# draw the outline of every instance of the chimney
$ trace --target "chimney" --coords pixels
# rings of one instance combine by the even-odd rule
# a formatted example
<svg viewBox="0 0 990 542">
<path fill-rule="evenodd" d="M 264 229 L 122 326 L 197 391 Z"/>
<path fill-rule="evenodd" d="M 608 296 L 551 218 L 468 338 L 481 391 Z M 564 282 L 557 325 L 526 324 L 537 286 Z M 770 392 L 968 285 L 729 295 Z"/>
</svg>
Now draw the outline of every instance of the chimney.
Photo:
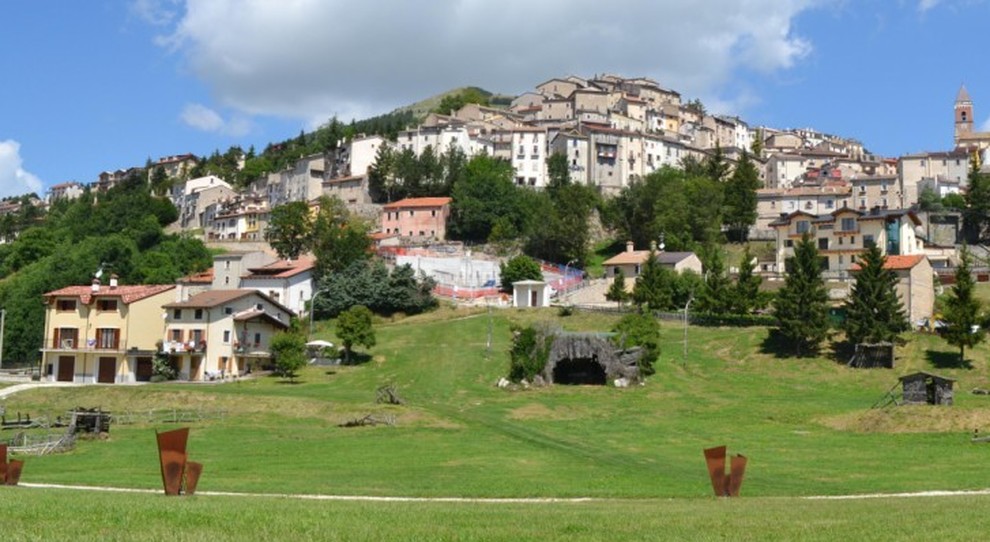
<svg viewBox="0 0 990 542">
<path fill-rule="evenodd" d="M 94 278 L 92 281 L 91 289 L 93 293 L 98 293 L 99 291 L 101 282 L 98 278 Z"/>
<path fill-rule="evenodd" d="M 627 241 L 626 246 L 626 252 L 630 253 L 634 251 L 634 245 L 633 241 L 629 240 L 631 241 Z"/>
<path fill-rule="evenodd" d="M 110 289 L 116 289 L 118 285 L 118 276 L 115 274 L 111 274 L 110 279 L 110 284 L 109 282 Z"/>
</svg>

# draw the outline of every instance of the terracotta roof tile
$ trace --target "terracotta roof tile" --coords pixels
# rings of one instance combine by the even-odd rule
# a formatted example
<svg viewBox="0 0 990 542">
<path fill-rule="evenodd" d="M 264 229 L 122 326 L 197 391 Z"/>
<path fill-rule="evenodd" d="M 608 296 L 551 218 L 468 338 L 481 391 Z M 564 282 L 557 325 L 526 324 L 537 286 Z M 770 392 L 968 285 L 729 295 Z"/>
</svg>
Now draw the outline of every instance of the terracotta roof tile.
<svg viewBox="0 0 990 542">
<path fill-rule="evenodd" d="M 893 270 L 908 270 L 913 268 L 926 257 L 923 255 L 891 255 L 886 257 L 886 258 L 883 268 Z M 861 269 L 859 263 L 851 265 L 850 270 L 852 271 L 857 271 Z"/>
<path fill-rule="evenodd" d="M 94 297 L 106 298 L 111 297 L 119 297 L 125 305 L 159 294 L 177 287 L 173 284 L 167 285 L 138 285 L 118 286 L 114 288 L 107 286 L 100 286 L 99 291 L 94 293 L 91 286 L 71 286 L 49 292 L 42 295 L 49 301 L 55 297 L 78 297 L 83 304 L 90 304 Z"/>
<path fill-rule="evenodd" d="M 449 197 L 424 197 L 420 198 L 408 198 L 395 202 L 387 204 L 382 207 L 385 209 L 407 208 L 430 207 L 437 207 L 449 204 L 453 199 Z"/>
</svg>

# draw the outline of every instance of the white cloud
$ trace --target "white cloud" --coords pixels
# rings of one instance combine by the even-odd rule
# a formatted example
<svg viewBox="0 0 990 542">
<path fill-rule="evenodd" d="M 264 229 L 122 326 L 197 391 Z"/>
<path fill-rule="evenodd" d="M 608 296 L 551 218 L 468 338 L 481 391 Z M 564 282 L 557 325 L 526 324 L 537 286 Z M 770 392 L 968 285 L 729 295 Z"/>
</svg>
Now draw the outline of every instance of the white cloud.
<svg viewBox="0 0 990 542">
<path fill-rule="evenodd" d="M 986 121 L 981 125 L 980 130 L 980 131 L 985 132 L 990 132 L 990 117 L 988 117 Z"/>
<path fill-rule="evenodd" d="M 20 144 L 13 140 L 2 140 L 0 144 L 0 197 L 26 194 L 33 192 L 40 196 L 43 196 L 42 182 L 37 176 L 23 169 L 20 154 Z"/>
<path fill-rule="evenodd" d="M 133 0 L 130 5 L 130 12 L 140 19 L 150 24 L 158 26 L 165 26 L 172 23 L 177 15 L 178 4 L 179 0 Z"/>
<path fill-rule="evenodd" d="M 649 76 L 689 97 L 724 95 L 726 83 L 742 70 L 769 74 L 792 67 L 811 51 L 811 44 L 792 30 L 793 19 L 804 11 L 835 0 L 664 0 L 618 0 L 610 3 L 597 0 L 504 0 L 496 4 L 488 0 L 366 1 L 327 0 L 185 0 L 185 10 L 167 35 L 157 40 L 182 54 L 193 74 L 205 82 L 222 105 L 249 114 L 275 115 L 312 121 L 336 114 L 345 120 L 382 112 L 458 86 L 475 85 L 497 92 L 520 93 L 549 78 L 571 74 L 589 76 L 607 71 L 629 76 Z"/>
<path fill-rule="evenodd" d="M 937 6 L 942 0 L 919 0 L 918 7 L 918 11 L 923 13 Z"/>
<path fill-rule="evenodd" d="M 236 116 L 226 120 L 214 110 L 201 104 L 187 104 L 181 113 L 180 118 L 184 124 L 201 131 L 219 133 L 234 136 L 242 136 L 248 134 L 251 128 L 250 122 L 246 118 Z"/>
</svg>

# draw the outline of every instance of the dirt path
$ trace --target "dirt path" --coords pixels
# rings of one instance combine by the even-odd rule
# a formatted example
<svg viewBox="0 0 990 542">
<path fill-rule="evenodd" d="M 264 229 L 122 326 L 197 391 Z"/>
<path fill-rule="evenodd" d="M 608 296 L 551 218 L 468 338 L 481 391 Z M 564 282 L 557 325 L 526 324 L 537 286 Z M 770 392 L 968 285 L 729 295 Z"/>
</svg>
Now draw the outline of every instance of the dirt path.
<svg viewBox="0 0 990 542">
<path fill-rule="evenodd" d="M 279 498 L 305 500 L 384 502 L 458 503 L 507 504 L 535 504 L 613 502 L 626 500 L 619 498 L 596 498 L 588 497 L 566 498 L 493 498 L 372 496 L 338 495 L 259 493 L 211 491 L 196 491 L 197 496 L 217 496 L 259 498 Z M 794 497 L 807 500 L 845 500 L 891 498 L 916 498 L 990 495 L 990 488 L 980 490 L 948 491 L 940 490 L 900 493 Z M 102 492 L 156 494 L 164 493 L 161 489 L 120 488 L 100 486 L 84 486 L 36 483 L 19 483 L 22 487 L 34 489 L 55 489 Z"/>
<path fill-rule="evenodd" d="M 67 387 L 80 386 L 83 384 L 79 384 L 67 382 L 28 382 L 4 388 L 0 388 L 0 399 L 4 399 L 9 396 L 22 391 L 43 387 Z"/>
</svg>

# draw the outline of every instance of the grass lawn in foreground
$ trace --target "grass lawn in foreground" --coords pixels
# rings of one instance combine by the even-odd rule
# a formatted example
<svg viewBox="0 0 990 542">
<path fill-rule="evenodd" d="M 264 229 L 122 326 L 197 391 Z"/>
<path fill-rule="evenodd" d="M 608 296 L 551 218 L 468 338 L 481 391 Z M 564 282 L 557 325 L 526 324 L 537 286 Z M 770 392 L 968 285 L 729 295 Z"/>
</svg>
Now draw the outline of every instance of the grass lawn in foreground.
<svg viewBox="0 0 990 542">
<path fill-rule="evenodd" d="M 514 541 L 655 540 L 846 540 L 895 541 L 928 539 L 977 540 L 985 537 L 985 511 L 990 505 L 990 496 L 968 496 L 850 500 L 808 500 L 795 498 L 685 499 L 616 500 L 572 503 L 471 503 L 318 501 L 267 497 L 223 497 L 219 496 L 165 497 L 161 495 L 82 492 L 73 490 L 0 487 L 0 497 L 4 510 L 3 539 L 7 542 L 26 540 L 187 540 L 191 541 L 254 540 L 342 540 L 353 541 L 402 540 Z"/>
<path fill-rule="evenodd" d="M 778 357 L 765 346 L 766 328 L 689 328 L 687 358 L 683 359 L 683 329 L 678 325 L 665 325 L 662 359 L 645 386 L 630 388 L 557 386 L 519 391 L 499 390 L 493 384 L 508 371 L 509 323 L 550 320 L 572 330 L 608 330 L 616 317 L 581 313 L 560 319 L 553 310 L 530 312 L 510 310 L 495 312 L 492 352 L 485 349 L 489 320 L 485 313 L 447 310 L 378 327 L 379 343 L 363 366 L 306 368 L 295 385 L 267 377 L 222 385 L 172 384 L 39 389 L 9 397 L 6 408 L 38 416 L 84 405 L 114 411 L 168 407 L 224 409 L 227 417 L 191 424 L 190 457 L 205 464 L 200 490 L 359 495 L 498 497 L 705 498 L 711 493 L 701 449 L 721 444 L 750 458 L 743 494 L 767 497 L 990 488 L 985 466 L 988 445 L 969 442 L 973 429 L 990 430 L 990 398 L 966 393 L 972 387 L 988 387 L 985 345 L 971 351 L 971 366 L 956 364 L 954 350 L 935 336 L 910 335 L 893 370 L 854 370 L 826 358 L 795 359 Z M 160 486 L 153 425 L 115 426 L 108 441 L 82 441 L 73 453 L 28 459 L 22 481 L 148 488 Z M 933 370 L 958 379 L 955 406 L 869 409 L 897 380 L 897 376 L 916 369 Z M 394 416 L 396 426 L 341 428 L 338 424 L 371 413 Z M 398 407 L 375 404 L 375 388 L 392 383 L 406 402 Z"/>
</svg>

